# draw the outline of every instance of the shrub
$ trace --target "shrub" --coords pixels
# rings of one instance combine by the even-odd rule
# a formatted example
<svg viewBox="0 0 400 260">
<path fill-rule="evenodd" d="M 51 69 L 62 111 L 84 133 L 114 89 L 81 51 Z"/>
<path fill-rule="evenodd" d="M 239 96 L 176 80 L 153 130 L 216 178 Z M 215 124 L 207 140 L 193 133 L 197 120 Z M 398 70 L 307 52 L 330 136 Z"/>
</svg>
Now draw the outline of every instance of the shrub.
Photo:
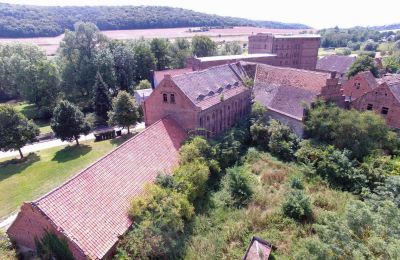
<svg viewBox="0 0 400 260">
<path fill-rule="evenodd" d="M 312 210 L 310 200 L 308 196 L 301 190 L 291 190 L 286 197 L 286 198 L 282 205 L 282 209 L 285 216 L 292 218 L 298 221 L 303 221 L 310 220 L 312 216 Z"/>
<path fill-rule="evenodd" d="M 302 181 L 299 177 L 296 176 L 292 178 L 290 182 L 290 187 L 293 189 L 304 190 L 304 185 Z"/>
<path fill-rule="evenodd" d="M 292 161 L 295 157 L 294 155 L 298 148 L 299 144 L 299 139 L 288 126 L 282 124 L 275 120 L 271 120 L 268 126 L 269 143 L 268 146 L 270 150 L 273 154 L 286 161 Z"/>
<path fill-rule="evenodd" d="M 72 253 L 69 249 L 68 244 L 66 240 L 62 238 L 60 238 L 52 232 L 46 231 L 42 238 L 39 239 L 35 238 L 36 251 L 38 256 L 42 259 L 53 259 L 53 258 L 57 259 L 74 260 Z"/>
<path fill-rule="evenodd" d="M 9 259 L 17 259 L 15 250 L 13 249 L 11 241 L 9 239 L 6 234 L 4 234 L 0 229 L 0 259 L 8 260 Z"/>
<path fill-rule="evenodd" d="M 256 122 L 252 124 L 250 128 L 250 133 L 253 143 L 259 147 L 261 149 L 266 150 L 268 147 L 269 139 L 268 126 L 261 122 Z"/>
<path fill-rule="evenodd" d="M 227 184 L 230 195 L 231 195 L 234 206 L 239 208 L 247 205 L 253 194 L 253 189 L 252 191 L 251 184 L 250 175 L 246 167 L 243 166 L 231 168 L 227 170 Z"/>
</svg>

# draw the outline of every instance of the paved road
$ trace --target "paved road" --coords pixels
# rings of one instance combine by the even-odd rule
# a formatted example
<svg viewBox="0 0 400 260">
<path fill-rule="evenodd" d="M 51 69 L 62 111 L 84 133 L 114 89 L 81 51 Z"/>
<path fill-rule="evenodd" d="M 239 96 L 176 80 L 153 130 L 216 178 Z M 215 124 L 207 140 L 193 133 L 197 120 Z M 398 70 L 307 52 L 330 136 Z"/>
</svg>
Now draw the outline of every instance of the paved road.
<svg viewBox="0 0 400 260">
<path fill-rule="evenodd" d="M 25 156 L 31 152 L 33 152 L 49 148 L 66 145 L 76 142 L 75 141 L 71 142 L 72 143 L 65 141 L 64 142 L 59 139 L 53 139 L 55 140 L 46 141 L 27 145 L 22 148 L 22 151 Z M 17 151 L 9 151 L 7 152 L 0 152 L 0 158 L 13 157 L 13 156 L 18 157 L 19 157 L 19 152 Z M 80 141 L 85 141 L 92 140 L 95 138 L 92 132 L 91 134 L 90 134 L 86 136 L 82 136 L 79 140 Z M 138 123 L 132 131 L 137 130 L 139 130 L 145 128 L 144 123 Z"/>
</svg>

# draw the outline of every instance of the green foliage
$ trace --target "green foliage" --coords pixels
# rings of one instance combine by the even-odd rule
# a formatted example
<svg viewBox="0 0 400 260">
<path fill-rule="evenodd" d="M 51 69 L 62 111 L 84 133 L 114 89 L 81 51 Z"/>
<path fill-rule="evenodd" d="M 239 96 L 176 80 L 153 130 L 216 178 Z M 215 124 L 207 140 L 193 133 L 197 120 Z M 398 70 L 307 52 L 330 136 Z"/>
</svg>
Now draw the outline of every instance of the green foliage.
<svg viewBox="0 0 400 260">
<path fill-rule="evenodd" d="M 81 134 L 87 135 L 90 131 L 90 127 L 88 123 L 85 119 L 84 115 L 79 109 L 79 108 L 67 101 L 61 100 L 54 110 L 53 115 L 51 122 L 51 127 L 56 137 L 61 139 L 63 141 L 70 141 L 75 140 L 78 146 L 79 142 L 78 140 Z"/>
<path fill-rule="evenodd" d="M 384 34 L 379 32 L 379 31 L 368 28 L 362 27 L 357 27 L 345 29 L 340 28 L 336 27 L 334 28 L 323 29 L 319 31 L 322 37 L 321 42 L 321 47 L 325 48 L 332 47 L 344 47 L 348 46 L 350 42 L 354 44 L 360 42 L 364 42 L 370 39 L 376 41 L 380 40 L 380 39 Z"/>
<path fill-rule="evenodd" d="M 4 234 L 0 229 L 0 258 L 4 260 L 8 260 L 17 259 L 15 250 L 14 250 L 11 242 L 6 234 Z"/>
<path fill-rule="evenodd" d="M 113 57 L 114 69 L 116 84 L 115 88 L 112 84 L 107 84 L 113 89 L 114 95 L 119 90 L 129 91 L 131 86 L 133 85 L 136 80 L 136 72 L 137 74 L 136 68 L 137 64 L 134 55 L 134 46 L 121 41 L 114 40 L 108 43 L 108 45 Z"/>
<path fill-rule="evenodd" d="M 374 51 L 374 52 L 376 51 L 378 47 L 378 43 L 377 43 L 373 41 L 367 41 L 364 45 L 363 43 L 362 50 L 367 51 Z"/>
<path fill-rule="evenodd" d="M 292 178 L 290 182 L 290 187 L 293 189 L 297 189 L 302 190 L 304 189 L 304 185 L 301 179 L 297 176 L 296 176 Z"/>
<path fill-rule="evenodd" d="M 399 209 L 400 207 L 400 176 L 398 175 L 396 176 L 390 176 L 385 179 L 384 183 L 379 184 L 378 186 L 374 188 L 372 192 L 369 190 L 364 190 L 363 197 L 370 202 L 375 205 L 385 200 L 389 200 L 395 204 Z"/>
<path fill-rule="evenodd" d="M 135 62 L 137 65 L 136 64 L 135 69 L 136 81 L 145 80 L 145 79 L 150 80 L 152 76 L 150 71 L 156 69 L 156 59 L 150 48 L 149 44 L 143 41 L 138 41 L 140 42 L 135 43 L 133 48 L 135 56 Z"/>
<path fill-rule="evenodd" d="M 125 91 L 120 91 L 117 96 L 113 99 L 112 104 L 112 111 L 109 111 L 108 115 L 109 117 L 109 125 L 117 125 L 127 127 L 129 134 L 130 130 L 130 126 L 137 123 L 139 120 L 139 109 L 134 98 L 130 94 Z"/>
<path fill-rule="evenodd" d="M 132 203 L 131 212 L 131 216 L 135 221 L 133 228 L 120 242 L 117 250 L 116 259 L 139 259 L 171 257 L 176 258 L 179 253 L 179 242 L 185 228 L 185 223 L 193 217 L 193 207 L 187 199 L 185 195 L 169 189 L 165 189 L 155 185 L 150 185 L 146 187 L 147 192 L 144 197 L 135 197 Z"/>
<path fill-rule="evenodd" d="M 239 55 L 243 53 L 243 49 L 240 43 L 235 41 L 231 41 L 233 42 L 227 42 L 222 45 L 222 49 L 220 51 L 220 55 Z"/>
<path fill-rule="evenodd" d="M 332 105 L 327 105 L 320 103 L 309 111 L 305 124 L 306 135 L 321 142 L 331 144 L 340 149 L 347 149 L 351 151 L 353 156 L 359 160 L 375 151 L 384 149 L 392 152 L 395 148 L 397 138 L 395 133 L 390 130 L 383 118 L 371 111 L 359 112 L 354 110 L 346 111 Z"/>
<path fill-rule="evenodd" d="M 255 102 L 252 106 L 251 114 L 250 118 L 253 123 L 259 121 L 265 121 L 266 119 L 266 114 L 267 110 L 266 110 L 265 106 L 264 106 L 258 102 Z"/>
<path fill-rule="evenodd" d="M 170 62 L 170 55 L 169 51 L 170 49 L 170 45 L 171 45 L 168 39 L 154 38 L 153 38 L 150 43 L 150 47 L 152 52 L 154 55 L 156 62 L 156 69 L 159 70 L 165 70 Z"/>
<path fill-rule="evenodd" d="M 232 168 L 227 169 L 226 181 L 227 187 L 226 187 L 232 199 L 233 206 L 239 208 L 243 207 L 247 205 L 251 199 L 253 192 L 251 185 L 251 182 L 249 170 L 246 167 L 242 166 L 241 167 L 237 166 Z"/>
<path fill-rule="evenodd" d="M 294 155 L 298 148 L 299 144 L 299 139 L 288 126 L 282 124 L 278 121 L 274 120 L 269 121 L 268 129 L 269 141 L 268 145 L 269 149 L 273 154 L 286 161 L 294 160 Z"/>
<path fill-rule="evenodd" d="M 216 54 L 217 46 L 218 45 L 207 36 L 202 36 L 204 35 L 199 36 L 197 35 L 192 38 L 192 53 L 198 57 L 203 57 L 212 56 Z"/>
<path fill-rule="evenodd" d="M 400 71 L 400 55 L 396 56 L 388 56 L 383 58 L 383 66 L 387 72 L 392 73 L 396 73 Z"/>
<path fill-rule="evenodd" d="M 296 189 L 292 189 L 288 194 L 285 199 L 285 200 L 282 205 L 282 210 L 285 215 L 286 216 L 294 219 L 301 222 L 302 221 L 310 220 L 312 217 L 312 210 L 310 200 L 303 190 Z"/>
<path fill-rule="evenodd" d="M 183 38 L 177 38 L 174 42 L 170 47 L 171 57 L 171 67 L 174 68 L 184 68 L 186 65 L 186 61 L 189 56 L 190 58 L 191 52 L 191 45 L 189 41 L 187 39 Z"/>
<path fill-rule="evenodd" d="M 60 238 L 52 232 L 46 230 L 46 231 L 41 239 L 35 238 L 36 251 L 38 256 L 42 259 L 47 260 L 54 259 L 58 259 L 73 260 L 74 258 L 71 251 L 69 250 L 67 240 L 63 238 Z"/>
<path fill-rule="evenodd" d="M 36 138 L 39 134 L 39 130 L 37 126 L 30 120 L 29 120 L 19 112 L 13 107 L 8 105 L 0 105 L 0 150 L 3 151 L 15 150 L 19 150 L 22 159 L 23 155 L 20 149 L 28 143 L 36 140 Z"/>
<path fill-rule="evenodd" d="M 82 20 L 88 21 L 98 25 L 101 30 L 116 30 L 139 29 L 162 28 L 174 28 L 195 27 L 210 26 L 223 28 L 226 26 L 259 26 L 267 28 L 308 29 L 308 26 L 301 24 L 273 22 L 274 21 L 257 21 L 240 18 L 228 17 L 207 14 L 185 9 L 162 6 L 86 6 L 82 7 L 74 6 L 65 7 L 55 6 L 41 6 L 17 5 L 2 3 L 0 5 L 0 25 L 1 23 L 0 37 L 22 37 L 55 36 L 62 34 L 67 29 L 73 28 L 73 24 Z"/>
<path fill-rule="evenodd" d="M 262 122 L 256 121 L 258 122 L 253 123 L 250 128 L 250 132 L 253 143 L 259 147 L 261 149 L 266 150 L 268 147 L 270 137 L 269 134 L 269 130 L 268 125 L 267 125 Z"/>
<path fill-rule="evenodd" d="M 111 102 L 110 94 L 109 93 L 109 89 L 105 82 L 104 82 L 100 73 L 96 73 L 96 79 L 95 84 L 93 88 L 93 102 L 94 110 L 97 116 L 103 120 L 104 122 L 107 121 L 108 117 L 108 111 L 110 111 L 112 107 Z"/>
<path fill-rule="evenodd" d="M 137 90 L 146 89 L 150 89 L 151 87 L 151 83 L 147 80 L 141 80 L 137 86 L 134 88 Z"/>
<path fill-rule="evenodd" d="M 347 77 L 350 78 L 354 76 L 358 73 L 364 71 L 369 71 L 376 77 L 380 76 L 379 75 L 379 71 L 374 62 L 374 59 L 366 55 L 359 55 L 356 59 L 356 60 L 350 67 L 347 73 Z"/>
<path fill-rule="evenodd" d="M 340 216 L 337 214 L 330 214 L 321 223 L 314 225 L 317 235 L 315 238 L 308 238 L 301 242 L 299 250 L 295 258 L 298 259 L 394 259 L 400 256 L 399 246 L 400 244 L 399 224 L 400 210 L 392 203 L 387 201 L 382 203 L 376 208 L 360 201 L 354 201 L 347 206 L 344 216 Z"/>
</svg>

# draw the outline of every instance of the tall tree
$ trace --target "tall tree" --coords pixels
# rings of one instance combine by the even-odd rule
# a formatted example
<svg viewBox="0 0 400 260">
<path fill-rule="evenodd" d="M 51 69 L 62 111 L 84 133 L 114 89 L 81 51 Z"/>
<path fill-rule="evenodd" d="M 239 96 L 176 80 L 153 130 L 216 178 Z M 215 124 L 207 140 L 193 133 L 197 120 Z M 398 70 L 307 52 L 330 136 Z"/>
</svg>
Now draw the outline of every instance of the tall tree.
<svg viewBox="0 0 400 260">
<path fill-rule="evenodd" d="M 151 50 L 153 53 L 155 57 L 156 61 L 156 69 L 159 70 L 163 70 L 167 68 L 169 66 L 170 62 L 170 42 L 166 39 L 164 39 L 154 38 L 150 43 Z"/>
<path fill-rule="evenodd" d="M 187 39 L 183 38 L 177 38 L 171 46 L 170 48 L 171 56 L 171 66 L 174 68 L 183 68 L 185 67 L 187 58 L 191 55 L 190 43 Z"/>
<path fill-rule="evenodd" d="M 366 55 L 359 55 L 356 60 L 351 66 L 348 71 L 347 75 L 348 79 L 360 72 L 365 71 L 370 71 L 375 77 L 379 77 L 379 72 L 377 67 L 375 66 L 374 59 Z"/>
<path fill-rule="evenodd" d="M 104 45 L 100 47 L 98 51 L 96 52 L 95 61 L 97 71 L 101 76 L 103 80 L 108 86 L 110 89 L 115 90 L 116 88 L 116 79 L 115 62 L 113 54 L 109 45 L 110 44 L 104 44 Z"/>
<path fill-rule="evenodd" d="M 108 117 L 108 111 L 110 111 L 112 107 L 111 100 L 109 92 L 109 89 L 106 83 L 104 82 L 100 73 L 96 73 L 96 79 L 95 84 L 93 88 L 93 104 L 95 113 L 103 122 L 107 121 Z"/>
<path fill-rule="evenodd" d="M 94 84 L 97 68 L 95 60 L 98 49 L 100 45 L 106 42 L 106 38 L 94 24 L 78 22 L 74 26 L 74 31 L 69 31 L 67 30 L 63 39 L 60 44 L 60 64 L 62 68 L 62 77 L 64 92 L 69 96 L 73 98 L 77 96 L 88 99 L 88 95 L 92 93 L 92 88 Z"/>
<path fill-rule="evenodd" d="M 215 55 L 217 48 L 217 46 L 215 42 L 211 40 L 212 39 L 207 36 L 199 36 L 197 35 L 192 38 L 192 48 L 193 54 L 197 56 L 198 57 L 205 57 Z"/>
<path fill-rule="evenodd" d="M 128 92 L 124 91 L 120 91 L 117 96 L 113 100 L 112 105 L 113 109 L 108 113 L 109 119 L 109 123 L 112 125 L 118 125 L 123 127 L 127 127 L 128 133 L 130 133 L 130 126 L 137 123 L 139 119 L 139 108 L 135 100 Z"/>
<path fill-rule="evenodd" d="M 151 50 L 149 45 L 145 42 L 143 41 L 139 41 L 134 44 L 133 50 L 134 48 L 134 56 L 136 64 L 135 75 L 136 79 L 134 80 L 139 81 L 145 79 L 150 80 L 152 75 L 151 75 L 150 71 L 155 69 L 155 65 L 156 61 L 154 56 Z"/>
<path fill-rule="evenodd" d="M 27 144 L 27 143 L 35 141 L 37 136 L 39 135 L 39 130 L 37 126 L 31 121 L 26 118 L 23 114 L 19 112 L 13 107 L 9 105 L 0 105 L 0 151 L 18 150 L 20 154 L 21 158 L 23 158 L 23 154 L 21 148 Z"/>
<path fill-rule="evenodd" d="M 57 137 L 64 141 L 70 141 L 75 140 L 78 146 L 79 142 L 78 140 L 81 134 L 87 135 L 89 133 L 90 129 L 88 122 L 86 122 L 84 115 L 79 109 L 79 108 L 67 101 L 62 100 L 56 107 L 53 113 L 53 117 L 51 121 L 51 127 Z"/>
<path fill-rule="evenodd" d="M 135 75 L 136 75 L 135 60 L 133 47 L 121 41 L 116 41 L 114 40 L 109 43 L 110 48 L 113 55 L 114 61 L 116 81 L 117 88 L 113 89 L 116 95 L 118 90 L 123 90 L 128 91 L 131 86 L 133 85 L 136 78 Z"/>
</svg>

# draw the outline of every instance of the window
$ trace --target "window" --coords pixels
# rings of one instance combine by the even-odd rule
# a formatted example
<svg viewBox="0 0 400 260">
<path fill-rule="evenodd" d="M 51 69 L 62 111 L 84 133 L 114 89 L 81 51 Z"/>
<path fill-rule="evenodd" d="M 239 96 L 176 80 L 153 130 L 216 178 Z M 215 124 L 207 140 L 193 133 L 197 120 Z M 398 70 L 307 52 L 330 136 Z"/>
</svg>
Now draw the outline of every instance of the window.
<svg viewBox="0 0 400 260">
<path fill-rule="evenodd" d="M 175 95 L 174 94 L 170 94 L 170 103 L 175 104 Z"/>
<path fill-rule="evenodd" d="M 373 104 L 368 104 L 367 106 L 367 110 L 372 110 L 373 106 Z"/>
<path fill-rule="evenodd" d="M 200 127 L 204 126 L 203 125 L 203 121 L 201 116 L 200 118 Z"/>
<path fill-rule="evenodd" d="M 168 102 L 167 94 L 163 94 L 163 102 L 166 103 Z"/>
<path fill-rule="evenodd" d="M 382 107 L 381 114 L 386 115 L 388 114 L 389 108 L 385 107 Z"/>
</svg>

